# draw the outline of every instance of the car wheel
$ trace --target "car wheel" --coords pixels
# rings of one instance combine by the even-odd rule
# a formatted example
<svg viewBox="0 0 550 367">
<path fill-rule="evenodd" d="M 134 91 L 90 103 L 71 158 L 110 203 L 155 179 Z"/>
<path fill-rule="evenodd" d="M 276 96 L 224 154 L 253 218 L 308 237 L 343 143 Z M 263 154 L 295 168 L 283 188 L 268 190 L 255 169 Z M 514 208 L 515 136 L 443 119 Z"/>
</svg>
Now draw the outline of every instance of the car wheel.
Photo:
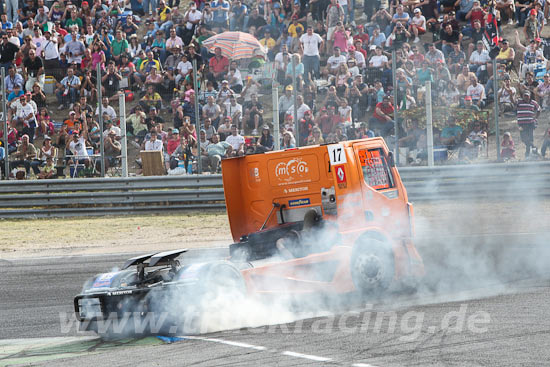
<svg viewBox="0 0 550 367">
<path fill-rule="evenodd" d="M 362 295 L 369 296 L 375 296 L 379 295 L 388 289 L 394 277 L 395 270 L 393 253 L 389 245 L 381 241 L 371 238 L 367 238 L 357 243 L 353 248 L 350 262 L 352 279 L 356 288 Z"/>
</svg>

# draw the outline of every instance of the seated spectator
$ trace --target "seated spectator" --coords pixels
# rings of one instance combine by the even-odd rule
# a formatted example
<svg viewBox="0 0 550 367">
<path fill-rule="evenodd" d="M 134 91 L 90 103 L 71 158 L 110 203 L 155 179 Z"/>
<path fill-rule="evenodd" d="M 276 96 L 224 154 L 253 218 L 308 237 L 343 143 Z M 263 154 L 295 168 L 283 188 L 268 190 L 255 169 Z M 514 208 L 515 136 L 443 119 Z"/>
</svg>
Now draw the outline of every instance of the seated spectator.
<svg viewBox="0 0 550 367">
<path fill-rule="evenodd" d="M 210 71 L 207 75 L 207 79 L 213 82 L 220 81 L 226 79 L 226 76 L 229 69 L 229 61 L 226 57 L 222 55 L 222 51 L 220 47 L 215 47 L 215 54 L 209 61 L 209 69 Z"/>
<path fill-rule="evenodd" d="M 547 64 L 547 60 L 544 56 L 543 49 L 538 48 L 536 39 L 531 40 L 528 47 L 523 46 L 519 39 L 519 34 L 516 30 L 516 47 L 524 52 L 523 58 L 523 62 L 520 69 L 520 78 L 524 80 L 528 71 L 534 73 L 537 67 L 545 68 Z"/>
<path fill-rule="evenodd" d="M 450 72 L 454 75 L 458 74 L 462 69 L 462 67 L 465 63 L 465 56 L 464 52 L 460 48 L 460 43 L 452 43 L 452 50 L 448 54 L 447 60 L 447 64 L 449 67 Z"/>
<path fill-rule="evenodd" d="M 219 137 L 225 141 L 225 138 L 231 134 L 231 132 L 232 120 L 230 116 L 225 116 L 222 121 L 224 121 L 219 125 L 218 130 Z"/>
<path fill-rule="evenodd" d="M 488 51 L 485 49 L 483 41 L 478 41 L 476 47 L 475 51 L 471 52 L 469 60 L 469 70 L 475 73 L 479 80 L 481 79 L 483 74 L 488 75 L 492 75 L 492 66 Z"/>
<path fill-rule="evenodd" d="M 282 135 L 282 141 L 280 145 L 281 149 L 288 149 L 295 148 L 296 146 L 296 142 L 292 132 L 288 131 L 284 131 Z"/>
<path fill-rule="evenodd" d="M 503 40 L 499 42 L 500 50 L 499 54 L 496 57 L 497 63 L 501 63 L 505 65 L 506 65 L 506 69 L 509 70 L 512 68 L 515 56 L 515 52 L 513 48 L 509 47 L 509 42 L 505 39 L 503 39 Z"/>
<path fill-rule="evenodd" d="M 238 134 L 237 126 L 233 124 L 232 126 L 231 124 L 231 135 L 227 136 L 226 140 L 224 140 L 232 146 L 232 147 L 231 151 L 228 156 L 240 156 L 244 155 L 245 140 L 244 137 Z"/>
<path fill-rule="evenodd" d="M 40 171 L 37 175 L 38 180 L 39 179 L 51 179 L 56 178 L 56 171 L 54 161 L 55 160 L 51 157 L 47 157 L 44 165 L 40 170 Z"/>
<path fill-rule="evenodd" d="M 418 43 L 420 41 L 419 36 L 425 33 L 427 28 L 426 23 L 426 19 L 422 14 L 422 12 L 420 8 L 415 8 L 414 11 L 414 17 L 412 17 L 409 27 L 409 32 L 414 35 L 414 43 Z"/>
<path fill-rule="evenodd" d="M 105 166 L 106 169 L 116 166 L 118 163 L 118 159 L 121 153 L 121 143 L 117 139 L 117 131 L 112 128 L 108 130 L 108 134 L 104 141 Z"/>
<path fill-rule="evenodd" d="M 177 146 L 173 150 L 170 156 L 170 169 L 174 169 L 178 166 L 180 162 L 184 162 L 184 167 L 186 172 L 188 172 L 189 165 L 192 160 L 192 154 L 190 146 L 189 146 L 186 138 L 178 135 Z"/>
<path fill-rule="evenodd" d="M 263 125 L 262 130 L 261 136 L 258 140 L 256 144 L 256 153 L 263 153 L 269 151 L 273 151 L 274 147 L 274 139 L 272 135 L 271 134 L 270 129 L 268 125 Z"/>
<path fill-rule="evenodd" d="M 306 146 L 307 145 L 316 145 L 323 144 L 324 140 L 321 131 L 318 127 L 313 127 L 311 135 L 307 138 Z"/>
<path fill-rule="evenodd" d="M 109 100 L 107 97 L 103 97 L 102 102 L 102 113 L 108 115 L 109 119 L 113 121 L 117 119 L 117 115 L 116 112 L 113 107 L 109 104 Z M 99 116 L 100 111 L 99 106 L 96 108 L 95 115 Z"/>
<path fill-rule="evenodd" d="M 42 108 L 46 107 L 46 97 L 39 84 L 38 83 L 34 83 L 32 87 L 32 91 L 31 96 L 32 100 L 36 103 L 37 108 Z"/>
<path fill-rule="evenodd" d="M 149 111 L 151 107 L 155 107 L 158 110 L 160 110 L 162 106 L 162 99 L 160 95 L 160 94 L 155 91 L 155 86 L 153 85 L 147 85 L 146 92 L 144 96 L 140 99 L 139 103 L 145 111 Z"/>
<path fill-rule="evenodd" d="M 242 105 L 238 104 L 236 99 L 234 95 L 230 95 L 228 103 L 223 104 L 224 111 L 223 114 L 231 118 L 232 124 L 239 127 L 242 135 L 244 132 L 244 124 L 242 124 L 243 110 Z"/>
<path fill-rule="evenodd" d="M 442 144 L 446 146 L 449 149 L 453 149 L 461 144 L 462 128 L 456 124 L 456 119 L 453 117 L 449 117 L 447 121 L 447 125 L 442 129 L 440 139 Z"/>
<path fill-rule="evenodd" d="M 251 101 L 245 103 L 244 108 L 243 126 L 246 126 L 253 129 L 251 133 L 254 135 L 258 135 L 258 126 L 263 123 L 263 112 L 264 112 L 262 104 L 258 100 L 257 94 L 252 94 Z"/>
<path fill-rule="evenodd" d="M 483 129 L 480 121 L 474 121 L 472 128 L 462 145 L 459 153 L 459 157 L 465 159 L 471 160 L 477 158 L 481 152 L 487 145 L 487 132 Z"/>
<path fill-rule="evenodd" d="M 10 163 L 10 170 L 16 168 L 21 165 L 25 166 L 26 175 L 28 176 L 30 172 L 32 162 L 37 158 L 37 151 L 34 145 L 30 141 L 29 136 L 25 134 L 21 139 L 21 143 L 17 145 L 17 150 L 15 154 L 15 160 Z"/>
<path fill-rule="evenodd" d="M 224 141 L 220 143 L 218 134 L 214 134 L 212 137 L 212 142 L 206 147 L 206 151 L 201 157 L 201 162 L 203 171 L 208 171 L 209 169 L 211 173 L 216 173 L 220 166 L 220 163 L 223 158 L 234 155 L 232 152 L 232 145 L 228 142 Z M 236 126 L 235 131 L 236 133 Z"/>
<path fill-rule="evenodd" d="M 478 83 L 477 77 L 473 76 L 470 79 L 470 84 L 465 92 L 467 96 L 471 97 L 473 103 L 482 109 L 485 105 L 485 90 L 484 86 Z"/>
<path fill-rule="evenodd" d="M 54 133 L 54 126 L 49 115 L 48 116 L 48 111 L 45 107 L 41 107 L 40 110 L 39 114 L 37 116 L 37 135 L 44 135 L 42 136 L 48 135 L 46 134 L 53 135 Z"/>
<path fill-rule="evenodd" d="M 41 171 L 39 168 L 47 165 L 47 159 L 51 159 L 53 163 L 57 157 L 57 148 L 52 145 L 51 142 L 52 141 L 50 136 L 46 135 L 44 138 L 44 142 L 42 148 L 40 149 L 36 159 L 31 162 L 31 167 L 35 175 L 39 176 Z"/>
<path fill-rule="evenodd" d="M 78 100 L 79 94 L 80 84 L 80 79 L 74 73 L 74 69 L 70 67 L 67 71 L 67 76 L 62 79 L 61 82 L 57 83 L 57 87 L 55 92 L 59 105 L 58 110 L 65 108 L 72 108 L 72 104 Z"/>
<path fill-rule="evenodd" d="M 385 96 L 382 102 L 377 104 L 372 118 L 369 121 L 369 127 L 375 131 L 378 131 L 378 134 L 383 137 L 387 137 L 392 129 L 394 128 L 394 124 L 393 117 L 394 108 L 391 102 L 391 96 Z"/>
</svg>

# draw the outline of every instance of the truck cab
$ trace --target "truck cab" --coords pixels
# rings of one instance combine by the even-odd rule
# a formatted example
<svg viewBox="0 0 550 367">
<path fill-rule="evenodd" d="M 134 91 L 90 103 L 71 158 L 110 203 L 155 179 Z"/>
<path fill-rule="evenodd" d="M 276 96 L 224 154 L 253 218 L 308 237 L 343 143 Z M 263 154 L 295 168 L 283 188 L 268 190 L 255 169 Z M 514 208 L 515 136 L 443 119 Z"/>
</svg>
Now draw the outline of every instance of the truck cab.
<svg viewBox="0 0 550 367">
<path fill-rule="evenodd" d="M 229 247 L 233 258 L 252 262 L 277 257 L 277 241 L 290 232 L 303 230 L 305 214 L 314 210 L 330 228 L 338 233 L 337 240 L 326 250 L 303 257 L 251 268 L 243 272 L 251 288 L 260 283 L 260 291 L 272 291 L 261 281 L 253 281 L 266 276 L 292 280 L 285 289 L 310 290 L 319 288 L 339 292 L 358 290 L 386 289 L 395 281 L 417 279 L 424 274 L 423 263 L 412 242 L 414 232 L 413 209 L 390 153 L 382 137 L 341 142 L 334 144 L 311 146 L 228 159 L 221 163 L 227 211 L 232 235 L 235 243 Z M 301 280 L 307 281 L 307 286 Z"/>
</svg>

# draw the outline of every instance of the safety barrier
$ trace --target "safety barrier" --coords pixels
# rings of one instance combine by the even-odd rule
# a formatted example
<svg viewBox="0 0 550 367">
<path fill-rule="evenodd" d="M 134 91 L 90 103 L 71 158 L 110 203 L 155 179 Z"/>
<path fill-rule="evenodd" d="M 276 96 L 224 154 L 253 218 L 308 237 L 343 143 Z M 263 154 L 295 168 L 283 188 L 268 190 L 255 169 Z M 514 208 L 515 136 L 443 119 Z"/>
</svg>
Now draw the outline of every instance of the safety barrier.
<svg viewBox="0 0 550 367">
<path fill-rule="evenodd" d="M 21 181 L 0 181 L 0 218 L 18 218 L 115 215 L 210 209 L 221 209 L 225 207 L 221 175 L 174 176 L 93 179 L 76 179 Z M 410 201 L 466 200 L 527 198 L 532 197 L 550 196 L 550 162 L 527 162 L 523 163 L 426 167 L 414 167 L 400 168 L 399 171 L 407 189 Z"/>
</svg>

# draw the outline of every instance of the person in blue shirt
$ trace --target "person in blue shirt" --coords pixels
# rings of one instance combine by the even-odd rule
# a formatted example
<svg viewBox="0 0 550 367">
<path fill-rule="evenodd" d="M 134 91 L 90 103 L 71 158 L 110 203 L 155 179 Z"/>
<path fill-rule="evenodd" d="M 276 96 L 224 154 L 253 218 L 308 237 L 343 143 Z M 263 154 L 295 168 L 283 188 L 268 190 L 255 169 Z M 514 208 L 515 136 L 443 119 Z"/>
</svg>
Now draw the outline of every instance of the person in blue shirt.
<svg viewBox="0 0 550 367">
<path fill-rule="evenodd" d="M 223 0 L 216 0 L 211 3 L 211 8 L 213 12 L 213 26 L 215 27 L 224 29 L 227 28 L 228 18 L 229 13 L 230 9 L 230 5 L 227 1 Z"/>
<path fill-rule="evenodd" d="M 240 0 L 236 0 L 232 7 L 231 7 L 229 23 L 230 25 L 230 31 L 242 30 L 247 28 L 248 18 L 248 11 L 247 6 L 243 4 Z"/>
</svg>

